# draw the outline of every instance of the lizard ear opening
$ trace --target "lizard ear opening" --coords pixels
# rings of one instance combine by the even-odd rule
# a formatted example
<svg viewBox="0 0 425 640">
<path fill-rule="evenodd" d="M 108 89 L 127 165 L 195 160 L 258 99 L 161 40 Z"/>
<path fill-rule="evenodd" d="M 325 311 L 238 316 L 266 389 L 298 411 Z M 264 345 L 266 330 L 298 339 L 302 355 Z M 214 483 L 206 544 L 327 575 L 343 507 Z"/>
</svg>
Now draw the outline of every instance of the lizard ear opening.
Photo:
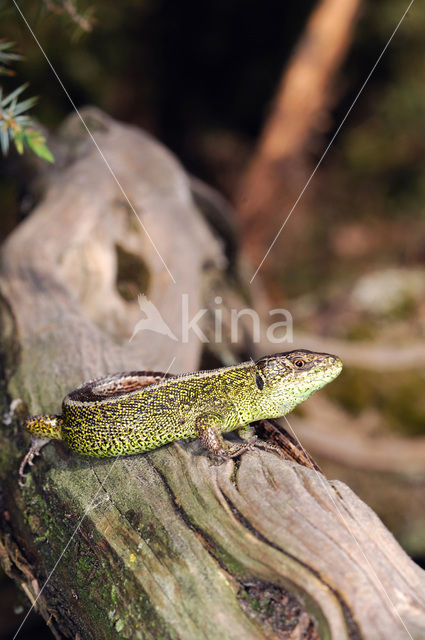
<svg viewBox="0 0 425 640">
<path fill-rule="evenodd" d="M 264 382 L 260 375 L 257 372 L 255 380 L 257 386 L 260 391 L 262 390 L 264 386 Z"/>
</svg>

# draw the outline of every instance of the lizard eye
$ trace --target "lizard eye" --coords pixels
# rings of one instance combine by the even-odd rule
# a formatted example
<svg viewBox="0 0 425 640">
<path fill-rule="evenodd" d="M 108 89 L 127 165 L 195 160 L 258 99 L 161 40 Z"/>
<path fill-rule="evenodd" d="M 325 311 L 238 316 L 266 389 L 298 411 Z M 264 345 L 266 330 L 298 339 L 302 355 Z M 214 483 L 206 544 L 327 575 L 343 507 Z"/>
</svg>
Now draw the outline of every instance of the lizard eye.
<svg viewBox="0 0 425 640">
<path fill-rule="evenodd" d="M 301 359 L 296 359 L 294 363 L 295 367 L 299 368 L 303 368 L 305 364 L 305 361 Z"/>
</svg>

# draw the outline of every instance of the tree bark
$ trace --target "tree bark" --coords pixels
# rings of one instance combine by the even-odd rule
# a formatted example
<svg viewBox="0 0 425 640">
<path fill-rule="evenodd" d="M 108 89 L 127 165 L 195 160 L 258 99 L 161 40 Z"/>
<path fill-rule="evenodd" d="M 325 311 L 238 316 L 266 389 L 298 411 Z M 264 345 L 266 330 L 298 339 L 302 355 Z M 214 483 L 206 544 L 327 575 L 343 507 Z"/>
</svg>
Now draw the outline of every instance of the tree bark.
<svg viewBox="0 0 425 640">
<path fill-rule="evenodd" d="M 256 451 L 217 467 L 196 442 L 173 444 L 140 456 L 98 461 L 74 455 L 58 442 L 47 445 L 20 490 L 16 471 L 29 439 L 23 432 L 16 400 L 21 397 L 31 413 L 60 411 L 60 399 L 82 380 L 119 370 L 144 369 L 183 371 L 197 368 L 201 353 L 199 339 L 178 340 L 150 331 L 141 331 L 128 343 L 140 314 L 134 292 L 145 282 L 145 290 L 171 328 L 179 333 L 174 316 L 182 294 L 188 294 L 191 314 L 204 305 L 204 280 L 211 269 L 223 274 L 226 267 L 221 244 L 193 205 L 185 172 L 167 151 L 140 131 L 114 122 L 96 111 L 85 113 L 99 145 L 155 243 L 154 248 L 92 144 L 80 133 L 74 117 L 66 128 L 73 152 L 53 175 L 41 204 L 9 238 L 3 249 L 1 267 L 2 394 L 4 422 L 0 437 L 1 501 L 1 561 L 8 574 L 15 578 L 47 621 L 56 637 L 95 639 L 112 638 L 257 639 L 264 638 L 401 639 L 407 636 L 404 625 L 415 639 L 425 638 L 425 575 L 401 549 L 373 512 L 342 483 L 268 453 Z M 161 260 L 165 261 L 176 283 L 172 281 Z"/>
</svg>

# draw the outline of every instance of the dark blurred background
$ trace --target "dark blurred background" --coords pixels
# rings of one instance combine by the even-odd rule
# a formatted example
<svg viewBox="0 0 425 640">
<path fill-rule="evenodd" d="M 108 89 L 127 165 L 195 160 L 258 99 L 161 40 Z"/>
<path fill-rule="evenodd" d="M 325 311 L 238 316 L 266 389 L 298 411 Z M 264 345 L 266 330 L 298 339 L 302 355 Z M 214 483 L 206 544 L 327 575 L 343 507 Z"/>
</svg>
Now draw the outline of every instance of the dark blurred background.
<svg viewBox="0 0 425 640">
<path fill-rule="evenodd" d="M 217 187 L 234 201 L 237 196 L 237 186 L 256 145 L 283 70 L 317 2 L 280 3 L 267 0 L 260 7 L 237 0 L 209 2 L 130 1 L 77 4 L 82 15 L 87 7 L 94 13 L 91 31 L 86 33 L 66 15 L 58 15 L 47 1 L 37 0 L 20 4 L 36 35 L 77 106 L 96 105 L 114 117 L 147 129 L 174 151 L 190 171 Z M 314 215 L 307 236 L 312 236 L 313 253 L 306 251 L 297 269 L 279 275 L 288 295 L 297 295 L 319 285 L 337 265 L 349 274 L 361 264 L 381 266 L 395 261 L 408 265 L 424 261 L 425 245 L 417 229 L 422 220 L 425 195 L 424 160 L 424 8 L 416 2 L 380 62 L 308 191 L 314 193 Z M 360 17 L 332 85 L 329 116 L 319 139 L 315 138 L 305 151 L 312 169 L 372 67 L 407 5 L 400 0 L 360 3 Z M 0 4 L 2 37 L 14 41 L 25 59 L 15 64 L 16 78 L 1 78 L 5 89 L 16 87 L 18 81 L 30 81 L 29 95 L 39 95 L 39 102 L 33 112 L 42 124 L 54 130 L 73 109 L 34 40 L 11 2 Z M 0 188 L 3 217 L 3 233 L 19 214 L 19 197 L 14 180 L 3 179 Z M 374 238 L 367 232 L 373 221 Z"/>
<path fill-rule="evenodd" d="M 19 5 L 77 107 L 95 105 L 113 117 L 144 128 L 173 150 L 189 171 L 223 192 L 240 211 L 241 189 L 281 86 L 282 76 L 293 58 L 318 2 L 304 0 L 294 3 L 265 0 L 261 3 L 210 1 L 131 0 L 76 3 L 80 16 L 93 16 L 87 32 L 56 2 L 20 0 Z M 414 3 L 340 132 L 261 273 L 272 298 L 283 300 L 294 316 L 296 327 L 311 333 L 351 341 L 385 342 L 389 349 L 410 339 L 422 345 L 425 329 L 425 85 L 425 5 Z M 359 11 L 329 83 L 320 121 L 288 165 L 282 164 L 280 178 L 283 197 L 271 216 L 265 211 L 264 226 L 274 235 L 357 94 L 409 3 L 399 0 L 359 1 Z M 366 407 L 375 406 L 391 432 L 421 439 L 425 433 L 424 368 L 413 367 L 394 378 L 390 369 L 386 376 L 352 370 L 341 384 L 329 388 L 329 394 L 354 418 Z M 52 133 L 73 109 L 12 2 L 0 2 L 0 37 L 14 42 L 24 59 L 14 65 L 17 75 L 0 82 L 9 91 L 26 80 L 30 83 L 27 94 L 40 96 L 32 114 Z M 22 218 L 26 193 L 26 174 L 13 150 L 0 164 L 1 233 L 5 237 Z M 409 514 L 402 516 L 392 507 L 369 494 L 361 481 L 350 485 L 373 506 L 412 556 L 422 563 L 425 556 L 425 518 L 409 529 Z M 6 578 L 0 585 L 0 639 L 12 637 L 28 604 Z M 242 241 L 254 262 L 273 237 L 264 238 L 264 246 L 251 247 L 248 224 L 241 218 Z M 20 634 L 20 639 L 50 637 L 35 615 Z"/>
</svg>

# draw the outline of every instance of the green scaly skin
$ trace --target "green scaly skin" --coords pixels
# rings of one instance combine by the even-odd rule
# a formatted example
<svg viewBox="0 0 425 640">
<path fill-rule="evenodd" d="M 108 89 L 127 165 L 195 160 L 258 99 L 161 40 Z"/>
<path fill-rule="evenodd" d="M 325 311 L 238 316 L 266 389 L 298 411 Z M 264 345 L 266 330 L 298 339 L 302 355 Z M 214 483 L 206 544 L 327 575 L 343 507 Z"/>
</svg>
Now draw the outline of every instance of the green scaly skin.
<svg viewBox="0 0 425 640">
<path fill-rule="evenodd" d="M 74 451 L 80 454 L 99 457 L 137 454 L 148 451 L 177 440 L 200 437 L 203 443 L 210 451 L 225 457 L 234 457 L 253 447 L 253 440 L 246 443 L 232 445 L 224 441 L 221 434 L 237 430 L 242 437 L 250 433 L 249 424 L 254 421 L 283 416 L 337 376 L 343 367 L 340 359 L 334 355 L 299 350 L 266 357 L 234 366 L 179 375 L 145 372 L 120 373 L 84 383 L 64 398 L 61 416 L 36 416 L 27 420 L 26 427 L 38 440 L 38 448 L 50 439 L 61 439 Z M 36 444 L 25 462 L 30 462 L 37 449 Z M 254 445 L 272 449 L 272 445 L 258 443 Z"/>
</svg>

